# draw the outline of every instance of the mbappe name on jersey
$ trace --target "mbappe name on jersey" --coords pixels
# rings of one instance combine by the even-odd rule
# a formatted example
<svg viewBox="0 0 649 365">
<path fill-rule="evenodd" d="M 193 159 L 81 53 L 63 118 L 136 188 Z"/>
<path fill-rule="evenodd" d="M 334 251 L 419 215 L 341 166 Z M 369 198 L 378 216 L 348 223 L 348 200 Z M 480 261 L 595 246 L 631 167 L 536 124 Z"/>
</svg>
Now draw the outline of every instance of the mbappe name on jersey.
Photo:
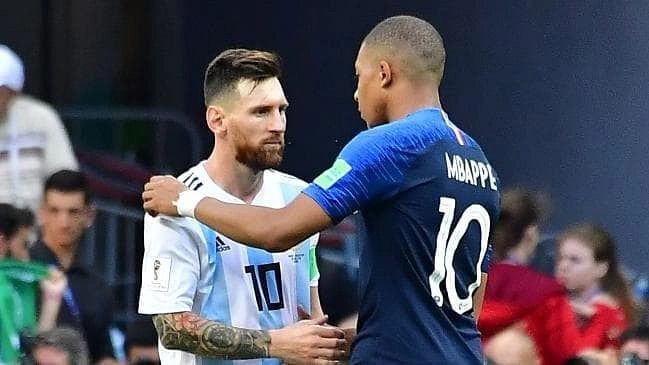
<svg viewBox="0 0 649 365">
<path fill-rule="evenodd" d="M 496 179 L 493 173 L 493 170 L 490 164 L 486 164 L 483 162 L 470 159 L 457 155 L 450 155 L 445 152 L 445 156 L 448 178 L 456 180 L 460 182 L 483 188 L 489 188 L 492 190 L 497 191 Z"/>
</svg>

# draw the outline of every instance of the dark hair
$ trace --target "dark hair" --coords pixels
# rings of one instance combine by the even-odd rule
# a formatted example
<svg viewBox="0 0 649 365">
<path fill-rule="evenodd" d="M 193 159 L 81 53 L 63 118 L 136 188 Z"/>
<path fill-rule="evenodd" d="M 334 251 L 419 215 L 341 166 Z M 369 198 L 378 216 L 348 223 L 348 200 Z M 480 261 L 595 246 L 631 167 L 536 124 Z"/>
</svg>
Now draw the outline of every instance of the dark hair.
<svg viewBox="0 0 649 365">
<path fill-rule="evenodd" d="M 538 224 L 542 218 L 543 212 L 541 197 L 521 188 L 511 188 L 503 191 L 501 195 L 499 222 L 495 225 L 492 237 L 492 242 L 495 260 L 501 260 L 506 258 L 508 251 L 516 247 L 520 243 L 527 228 L 532 225 Z"/>
<path fill-rule="evenodd" d="M 18 221 L 16 212 L 16 208 L 9 204 L 4 203 L 0 203 L 0 233 L 7 239 L 11 238 L 16 232 L 18 228 Z"/>
<path fill-rule="evenodd" d="M 419 78 L 423 75 L 432 76 L 438 83 L 442 78 L 446 56 L 442 38 L 435 28 L 428 22 L 417 17 L 401 15 L 388 18 L 376 25 L 363 40 L 363 44 L 367 47 L 381 47 L 393 56 L 397 56 L 405 63 L 403 71 L 413 78 Z"/>
<path fill-rule="evenodd" d="M 64 351 L 68 354 L 69 358 L 71 364 L 80 365 L 89 365 L 89 352 L 85 341 L 79 332 L 71 328 L 63 327 L 59 327 L 47 331 L 41 332 L 32 339 L 30 347 L 32 355 L 35 350 L 40 346 L 51 346 Z"/>
<path fill-rule="evenodd" d="M 620 338 L 620 343 L 623 344 L 628 341 L 633 340 L 644 341 L 649 342 L 649 326 L 645 325 L 638 326 L 632 327 L 623 332 Z"/>
<path fill-rule="evenodd" d="M 86 178 L 81 172 L 69 170 L 59 170 L 48 177 L 44 185 L 44 196 L 46 196 L 47 192 L 53 190 L 68 193 L 82 192 L 84 196 L 84 201 L 87 205 L 91 199 L 91 192 Z"/>
<path fill-rule="evenodd" d="M 603 290 L 617 300 L 619 305 L 625 313 L 627 319 L 631 323 L 635 316 L 635 305 L 631 293 L 630 287 L 628 282 L 620 270 L 616 253 L 616 245 L 613 238 L 603 227 L 593 224 L 580 224 L 571 227 L 564 231 L 557 240 L 557 244 L 561 245 L 566 239 L 573 238 L 585 244 L 592 250 L 594 259 L 598 263 L 604 262 L 608 264 L 608 269 L 606 273 L 600 280 L 600 285 Z"/>
<path fill-rule="evenodd" d="M 264 80 L 275 77 L 279 78 L 281 75 L 281 70 L 280 59 L 278 55 L 272 52 L 246 49 L 229 49 L 222 52 L 211 61 L 206 70 L 204 81 L 204 94 L 205 104 L 208 105 L 215 98 L 228 93 L 235 91 L 238 83 L 241 79 L 251 80 L 257 83 Z"/>
<path fill-rule="evenodd" d="M 20 227 L 30 227 L 34 225 L 35 223 L 35 217 L 33 212 L 28 208 L 16 208 L 17 226 Z"/>
</svg>

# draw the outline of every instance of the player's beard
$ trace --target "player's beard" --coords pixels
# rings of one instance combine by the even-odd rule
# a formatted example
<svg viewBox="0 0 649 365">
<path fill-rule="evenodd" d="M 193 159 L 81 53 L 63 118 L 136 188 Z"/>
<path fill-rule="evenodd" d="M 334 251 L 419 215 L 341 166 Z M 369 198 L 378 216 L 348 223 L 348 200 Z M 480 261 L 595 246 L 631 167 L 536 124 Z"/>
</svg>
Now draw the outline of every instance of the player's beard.
<svg viewBox="0 0 649 365">
<path fill-rule="evenodd" d="M 261 144 L 257 146 L 252 146 L 247 143 L 242 143 L 237 147 L 236 156 L 236 160 L 254 170 L 259 171 L 271 168 L 276 168 L 282 163 L 284 148 L 284 141 L 278 139 L 278 143 L 266 143 L 267 141 L 261 142 Z"/>
</svg>

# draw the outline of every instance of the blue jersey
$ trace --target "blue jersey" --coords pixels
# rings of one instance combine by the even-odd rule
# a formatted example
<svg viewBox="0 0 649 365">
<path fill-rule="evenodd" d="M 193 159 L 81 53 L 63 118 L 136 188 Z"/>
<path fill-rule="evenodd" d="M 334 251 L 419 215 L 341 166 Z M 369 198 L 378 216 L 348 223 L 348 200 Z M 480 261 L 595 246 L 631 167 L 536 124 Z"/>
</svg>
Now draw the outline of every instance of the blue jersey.
<svg viewBox="0 0 649 365">
<path fill-rule="evenodd" d="M 303 192 L 315 200 L 335 222 L 358 210 L 362 212 L 369 240 L 361 251 L 359 272 L 361 293 L 357 338 L 352 349 L 351 364 L 482 364 L 480 337 L 473 314 L 473 294 L 480 284 L 480 274 L 488 269 L 489 232 L 498 217 L 499 196 L 496 175 L 478 144 L 449 121 L 444 112 L 438 109 L 423 109 L 404 118 L 360 133 L 342 151 L 331 168 L 319 176 Z"/>
</svg>

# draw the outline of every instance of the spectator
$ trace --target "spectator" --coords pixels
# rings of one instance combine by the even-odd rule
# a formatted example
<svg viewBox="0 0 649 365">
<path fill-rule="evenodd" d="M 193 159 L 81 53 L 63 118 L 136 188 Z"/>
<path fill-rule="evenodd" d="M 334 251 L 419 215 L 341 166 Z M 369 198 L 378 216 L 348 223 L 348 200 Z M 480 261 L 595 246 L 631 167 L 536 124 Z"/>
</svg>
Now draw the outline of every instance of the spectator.
<svg viewBox="0 0 649 365">
<path fill-rule="evenodd" d="M 35 337 L 31 345 L 31 350 L 28 358 L 23 364 L 51 365 L 89 365 L 89 358 L 86 344 L 80 333 L 73 329 L 62 327 L 43 332 Z"/>
<path fill-rule="evenodd" d="M 65 276 L 59 270 L 48 270 L 47 266 L 9 259 L 5 256 L 10 252 L 9 245 L 15 235 L 20 220 L 18 212 L 12 205 L 0 203 L 0 324 L 0 363 L 6 362 L 10 363 L 17 360 L 24 336 L 35 330 L 45 330 L 53 327 L 61 301 L 60 294 L 66 286 Z M 41 312 L 37 315 L 36 297 L 39 290 L 39 282 L 42 292 Z"/>
<path fill-rule="evenodd" d="M 0 260 L 6 257 L 9 251 L 10 242 L 13 238 L 18 228 L 18 221 L 16 211 L 14 207 L 10 204 L 0 203 Z"/>
<path fill-rule="evenodd" d="M 57 113 L 47 104 L 21 93 L 24 82 L 24 68 L 21 60 L 13 51 L 4 45 L 0 45 L 0 182 L 0 202 L 8 202 L 18 207 L 28 207 L 34 211 L 38 208 L 43 182 L 46 176 L 62 168 L 77 169 L 77 162 L 65 129 Z"/>
<path fill-rule="evenodd" d="M 601 227 L 589 224 L 581 224 L 568 229 L 558 239 L 558 252 L 555 270 L 556 276 L 569 292 L 581 339 L 581 344 L 587 348 L 602 349 L 609 347 L 619 348 L 619 337 L 634 317 L 634 305 L 628 284 L 619 269 L 615 251 L 615 243 L 609 233 Z"/>
<path fill-rule="evenodd" d="M 486 347 L 500 358 L 510 356 L 504 351 L 516 351 L 520 350 L 501 345 L 509 339 L 516 339 L 517 344 L 531 344 L 544 365 L 560 364 L 578 352 L 576 327 L 565 325 L 575 322 L 565 290 L 556 280 L 528 266 L 539 240 L 539 225 L 542 220 L 544 202 L 540 195 L 536 195 L 522 189 L 506 189 L 501 196 L 501 207 L 500 218 L 492 233 L 493 254 L 495 261 L 492 265 L 486 290 L 482 313 L 479 318 L 479 325 Z M 506 328 L 517 323 L 521 324 L 515 333 Z M 490 344 L 492 335 L 498 343 Z M 520 353 L 531 353 L 526 350 Z M 504 331 L 503 336 L 498 336 Z"/>
<path fill-rule="evenodd" d="M 531 260 L 539 241 L 539 227 L 543 218 L 545 201 L 542 195 L 533 193 L 521 188 L 505 189 L 501 196 L 501 210 L 498 223 L 494 228 L 492 239 L 494 261 L 527 265 Z"/>
<path fill-rule="evenodd" d="M 533 308 L 541 303 L 548 297 L 560 295 L 565 295 L 565 291 L 556 280 L 541 273 L 528 266 L 539 240 L 539 227 L 543 214 L 542 204 L 539 199 L 530 192 L 522 189 L 505 189 L 501 195 L 501 208 L 499 220 L 492 231 L 493 259 L 490 274 L 486 289 L 483 311 L 480 316 L 480 328 L 485 339 L 508 326 L 519 320 Z"/>
<path fill-rule="evenodd" d="M 95 210 L 91 203 L 90 192 L 84 176 L 77 171 L 63 170 L 55 173 L 46 180 L 43 200 L 39 213 L 41 224 L 41 239 L 29 251 L 33 260 L 57 266 L 67 274 L 69 286 L 63 294 L 63 301 L 56 325 L 73 327 L 82 333 L 88 345 L 91 361 L 97 362 L 103 359 L 113 359 L 114 355 L 109 333 L 109 329 L 112 322 L 113 302 L 111 289 L 103 280 L 81 262 L 77 254 L 83 233 L 94 222 Z"/>
<path fill-rule="evenodd" d="M 13 237 L 9 242 L 9 256 L 16 260 L 25 262 L 29 261 L 29 253 L 28 249 L 33 241 L 35 218 L 33 212 L 27 208 L 16 209 L 17 223 L 17 230 Z"/>
<path fill-rule="evenodd" d="M 11 284 L 5 276 L 0 273 L 0 322 L 3 326 L 0 326 L 0 363 L 8 363 L 16 360 L 19 355 L 19 347 L 20 329 L 15 320 L 13 309 Z M 17 223 L 14 208 L 8 204 L 0 204 L 0 260 L 4 259 L 9 247 L 9 241 L 14 234 L 16 230 Z"/>
</svg>

